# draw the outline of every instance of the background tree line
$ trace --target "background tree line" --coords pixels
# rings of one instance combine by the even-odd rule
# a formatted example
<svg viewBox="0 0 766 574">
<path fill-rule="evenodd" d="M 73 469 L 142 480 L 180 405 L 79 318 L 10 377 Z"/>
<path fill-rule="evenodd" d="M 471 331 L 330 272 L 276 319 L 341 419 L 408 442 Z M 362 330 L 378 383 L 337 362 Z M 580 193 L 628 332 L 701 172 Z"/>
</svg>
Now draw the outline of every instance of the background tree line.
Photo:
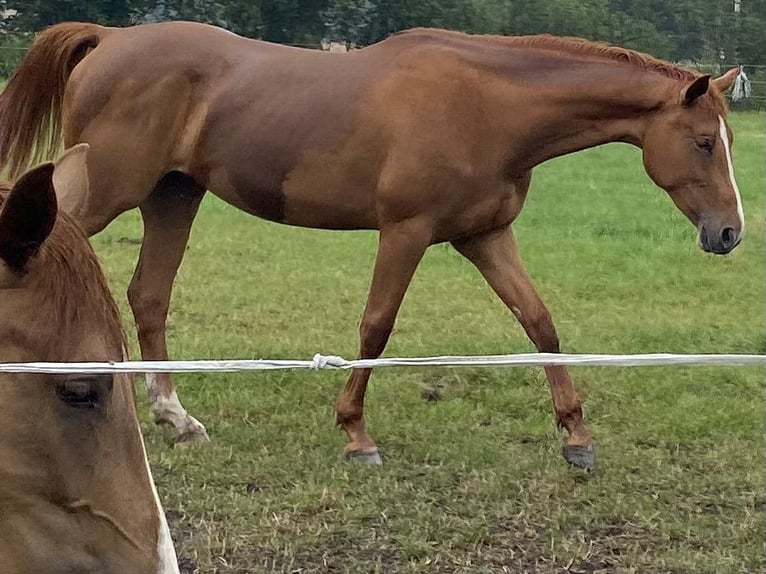
<svg viewBox="0 0 766 574">
<path fill-rule="evenodd" d="M 0 0 L 0 6 L 7 16 L 0 25 L 0 30 L 8 43 L 29 41 L 31 34 L 53 23 L 70 20 L 90 21 L 120 26 L 141 22 L 175 19 L 186 19 L 214 23 L 246 36 L 279 42 L 314 46 L 323 40 L 340 41 L 364 45 L 380 40 L 392 32 L 416 26 L 436 26 L 473 32 L 513 35 L 545 32 L 586 37 L 640 50 L 671 61 L 711 64 L 766 64 L 766 0 L 212 0 Z"/>
</svg>

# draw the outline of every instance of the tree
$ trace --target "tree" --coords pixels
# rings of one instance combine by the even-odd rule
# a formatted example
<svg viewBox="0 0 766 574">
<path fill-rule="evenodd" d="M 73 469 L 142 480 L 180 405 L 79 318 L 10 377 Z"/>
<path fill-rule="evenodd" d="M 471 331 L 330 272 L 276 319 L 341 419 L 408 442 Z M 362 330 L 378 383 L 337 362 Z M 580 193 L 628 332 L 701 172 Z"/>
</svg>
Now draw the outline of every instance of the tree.
<svg viewBox="0 0 766 574">
<path fill-rule="evenodd" d="M 64 21 L 75 21 L 96 22 L 114 25 L 124 25 L 129 23 L 131 15 L 136 9 L 146 4 L 146 0 L 130 0 L 126 1 L 104 0 L 7 0 L 6 4 L 7 8 L 17 10 L 19 14 L 13 18 L 12 23 L 18 30 L 27 31 L 35 31 L 56 23 Z"/>
<path fill-rule="evenodd" d="M 324 29 L 320 13 L 327 5 L 327 0 L 261 0 L 262 37 L 267 40 L 278 42 L 316 45 L 320 43 Z"/>
<path fill-rule="evenodd" d="M 370 35 L 371 25 L 375 19 L 377 7 L 371 0 L 330 0 L 329 4 L 320 14 L 324 28 L 324 36 L 326 40 L 346 42 L 357 45 L 369 43 L 373 39 Z"/>
<path fill-rule="evenodd" d="M 224 6 L 221 2 L 204 0 L 157 0 L 151 3 L 142 2 L 140 7 L 133 7 L 130 18 L 133 23 L 147 23 L 174 20 L 184 20 L 204 22 L 226 27 L 227 23 L 224 16 Z"/>
</svg>

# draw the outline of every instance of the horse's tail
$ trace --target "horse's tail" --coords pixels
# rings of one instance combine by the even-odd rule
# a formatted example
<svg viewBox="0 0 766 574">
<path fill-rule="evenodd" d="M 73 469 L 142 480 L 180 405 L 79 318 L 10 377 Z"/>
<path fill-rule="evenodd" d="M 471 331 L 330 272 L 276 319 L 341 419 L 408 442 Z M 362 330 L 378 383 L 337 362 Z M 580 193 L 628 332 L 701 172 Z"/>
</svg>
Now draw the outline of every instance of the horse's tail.
<svg viewBox="0 0 766 574">
<path fill-rule="evenodd" d="M 8 168 L 10 177 L 15 178 L 32 162 L 36 163 L 53 156 L 58 150 L 62 132 L 62 105 L 67 82 L 74 67 L 96 46 L 108 30 L 104 27 L 87 23 L 62 23 L 50 27 L 39 34 L 0 96 L 0 166 Z"/>
</svg>

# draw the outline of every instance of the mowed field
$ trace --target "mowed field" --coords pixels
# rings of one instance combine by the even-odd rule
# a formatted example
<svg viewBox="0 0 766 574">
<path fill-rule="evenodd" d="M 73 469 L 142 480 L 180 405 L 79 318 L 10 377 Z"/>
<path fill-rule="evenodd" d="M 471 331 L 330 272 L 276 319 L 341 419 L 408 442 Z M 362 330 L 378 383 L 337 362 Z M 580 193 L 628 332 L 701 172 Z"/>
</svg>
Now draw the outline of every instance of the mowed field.
<svg viewBox="0 0 766 574">
<path fill-rule="evenodd" d="M 541 368 L 382 369 L 372 376 L 367 403 L 368 423 L 386 462 L 375 469 L 341 460 L 345 438 L 334 426 L 334 402 L 345 381 L 345 373 L 300 371 L 181 375 L 176 378 L 186 408 L 205 423 L 213 442 L 205 447 L 172 448 L 168 430 L 150 424 L 142 385 L 139 389 L 143 427 L 151 461 L 185 573 L 374 573 L 755 573 L 764 571 L 764 369 L 752 367 L 572 368 L 598 448 L 598 470 L 588 474 L 569 468 L 560 455 L 562 432 L 555 428 L 547 384 Z M 644 173 L 639 150 L 618 143 L 552 161 L 536 170 L 527 204 L 514 227 L 529 271 L 552 313 L 565 353 L 764 353 L 764 114 L 733 114 L 735 170 L 743 197 L 748 229 L 743 244 L 727 257 L 708 256 L 695 246 L 696 232 Z M 310 358 L 317 352 L 353 358 L 376 246 L 375 233 L 319 231 L 291 228 L 256 220 L 209 196 L 201 209 L 174 292 L 168 331 L 171 358 Z M 534 351 L 520 327 L 471 266 L 446 245 L 431 248 L 414 279 L 386 355 L 496 354 Z M 138 356 L 125 292 L 139 249 L 142 223 L 135 212 L 124 215 L 93 240 L 130 327 L 134 358 Z"/>
</svg>

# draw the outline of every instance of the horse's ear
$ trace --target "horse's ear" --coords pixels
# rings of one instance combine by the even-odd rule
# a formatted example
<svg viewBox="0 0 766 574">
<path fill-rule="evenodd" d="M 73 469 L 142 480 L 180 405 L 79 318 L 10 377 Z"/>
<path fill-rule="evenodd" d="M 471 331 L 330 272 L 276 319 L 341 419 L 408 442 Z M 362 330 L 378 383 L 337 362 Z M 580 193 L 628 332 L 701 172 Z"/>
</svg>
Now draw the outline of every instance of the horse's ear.
<svg viewBox="0 0 766 574">
<path fill-rule="evenodd" d="M 55 163 L 55 169 L 53 175 L 53 185 L 58 197 L 63 197 L 71 193 L 79 197 L 88 196 L 89 182 L 87 168 L 87 157 L 89 146 L 87 143 L 80 143 L 67 149 Z"/>
<path fill-rule="evenodd" d="M 704 75 L 694 80 L 685 90 L 683 98 L 684 105 L 688 106 L 692 104 L 700 97 L 708 92 L 710 84 L 710 75 Z"/>
<path fill-rule="evenodd" d="M 0 214 L 0 257 L 8 267 L 17 272 L 22 272 L 31 256 L 35 255 L 52 230 L 57 216 L 57 204 L 52 179 L 55 166 L 51 163 L 45 163 L 30 170 L 21 176 L 13 186 L 5 202 L 4 208 Z"/>
<path fill-rule="evenodd" d="M 739 74 L 739 68 L 732 68 L 721 76 L 715 79 L 711 82 L 715 87 L 718 91 L 722 93 L 728 90 L 732 86 L 736 79 Z"/>
</svg>

